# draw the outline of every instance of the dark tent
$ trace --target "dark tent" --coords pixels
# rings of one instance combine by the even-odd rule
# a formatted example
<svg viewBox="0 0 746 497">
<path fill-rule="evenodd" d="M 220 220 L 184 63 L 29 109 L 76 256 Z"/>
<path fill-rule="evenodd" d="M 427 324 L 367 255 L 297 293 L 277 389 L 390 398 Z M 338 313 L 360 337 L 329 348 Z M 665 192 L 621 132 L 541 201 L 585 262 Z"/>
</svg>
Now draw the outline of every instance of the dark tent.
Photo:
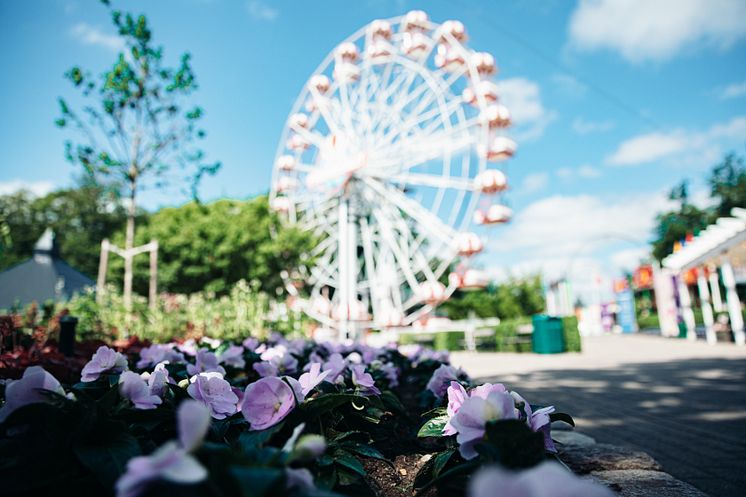
<svg viewBox="0 0 746 497">
<path fill-rule="evenodd" d="M 35 301 L 41 304 L 48 300 L 63 301 L 67 300 L 73 295 L 95 285 L 94 281 L 70 266 L 60 258 L 54 234 L 51 230 L 47 229 L 36 244 L 32 258 L 0 273 L 0 309 L 8 309 L 17 303 L 25 305 Z"/>
</svg>

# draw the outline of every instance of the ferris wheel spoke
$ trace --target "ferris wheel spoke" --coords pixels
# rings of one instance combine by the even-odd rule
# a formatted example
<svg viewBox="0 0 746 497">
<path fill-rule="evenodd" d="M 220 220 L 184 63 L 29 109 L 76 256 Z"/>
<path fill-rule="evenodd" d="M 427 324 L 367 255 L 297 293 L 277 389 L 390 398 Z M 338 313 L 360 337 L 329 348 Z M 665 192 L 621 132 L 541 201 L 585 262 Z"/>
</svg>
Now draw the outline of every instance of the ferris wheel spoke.
<svg viewBox="0 0 746 497">
<path fill-rule="evenodd" d="M 329 111 L 330 102 L 330 98 L 319 94 L 317 90 L 310 87 L 309 91 L 319 114 L 326 124 L 327 127 L 332 134 L 339 134 L 340 132 L 339 126 L 337 120 L 333 119 Z"/>
<path fill-rule="evenodd" d="M 474 181 L 469 178 L 464 178 L 434 175 L 423 173 L 405 173 L 385 178 L 389 181 L 409 185 L 426 186 L 436 188 L 449 188 L 458 190 L 475 191 Z"/>
<path fill-rule="evenodd" d="M 372 164 L 373 175 L 389 174 L 393 168 L 397 173 L 413 169 L 418 166 L 448 155 L 454 155 L 472 147 L 477 143 L 475 137 L 458 130 L 448 130 L 450 131 L 415 140 L 399 142 L 387 155 L 381 158 L 376 157 Z"/>
<path fill-rule="evenodd" d="M 414 289 L 418 288 L 419 284 L 417 279 L 411 267 L 409 258 L 406 257 L 402 251 L 397 238 L 390 224 L 389 218 L 379 209 L 374 209 L 373 213 L 377 220 L 379 227 L 379 231 L 388 249 L 391 250 L 398 265 L 410 287 Z"/>
<path fill-rule="evenodd" d="M 380 305 L 381 299 L 378 274 L 378 270 L 375 263 L 375 257 L 373 245 L 371 229 L 366 219 L 362 216 L 360 223 L 361 238 L 365 263 L 365 268 L 374 316 L 380 315 Z"/>
<path fill-rule="evenodd" d="M 385 147 L 393 143 L 405 133 L 409 133 L 413 134 L 418 133 L 427 134 L 433 131 L 434 127 L 443 122 L 450 122 L 451 116 L 461 108 L 462 104 L 458 101 L 452 101 L 447 103 L 444 107 L 437 106 L 426 112 L 406 118 L 401 126 L 382 136 L 378 146 Z M 435 125 L 431 122 L 423 128 L 422 125 L 434 119 Z M 467 126 L 471 125 L 470 121 Z"/>
<path fill-rule="evenodd" d="M 413 245 L 414 239 L 411 230 L 404 219 L 392 212 L 390 206 L 388 212 L 397 228 L 400 234 L 399 240 L 407 242 L 402 246 L 406 247 L 405 256 L 410 260 L 412 265 L 423 273 L 428 280 L 433 281 L 437 280 L 430 266 L 426 261 L 424 256 L 418 248 L 413 250 Z"/>
<path fill-rule="evenodd" d="M 309 129 L 301 128 L 294 128 L 293 131 L 309 142 L 315 146 L 320 149 L 324 144 L 324 137 L 321 135 Z"/>
<path fill-rule="evenodd" d="M 419 224 L 423 230 L 428 231 L 438 238 L 450 243 L 455 237 L 455 233 L 450 227 L 445 225 L 436 215 L 425 209 L 418 203 L 408 198 L 396 189 L 385 186 L 377 180 L 370 178 L 365 178 L 364 181 L 374 191 L 386 201 L 395 203 L 397 207 L 409 217 Z"/>
</svg>

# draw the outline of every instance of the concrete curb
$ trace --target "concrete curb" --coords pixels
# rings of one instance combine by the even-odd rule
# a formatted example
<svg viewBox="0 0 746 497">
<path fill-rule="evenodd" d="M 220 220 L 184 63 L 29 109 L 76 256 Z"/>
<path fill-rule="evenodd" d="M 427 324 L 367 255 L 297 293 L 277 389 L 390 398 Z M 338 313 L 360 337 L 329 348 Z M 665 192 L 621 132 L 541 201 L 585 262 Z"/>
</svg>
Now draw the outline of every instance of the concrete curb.
<svg viewBox="0 0 746 497">
<path fill-rule="evenodd" d="M 577 474 L 608 486 L 621 497 L 709 497 L 705 493 L 665 472 L 659 463 L 647 453 L 620 446 L 598 443 L 592 437 L 558 427 L 553 427 L 552 437 L 558 442 L 558 449 L 560 457 L 565 464 Z"/>
</svg>

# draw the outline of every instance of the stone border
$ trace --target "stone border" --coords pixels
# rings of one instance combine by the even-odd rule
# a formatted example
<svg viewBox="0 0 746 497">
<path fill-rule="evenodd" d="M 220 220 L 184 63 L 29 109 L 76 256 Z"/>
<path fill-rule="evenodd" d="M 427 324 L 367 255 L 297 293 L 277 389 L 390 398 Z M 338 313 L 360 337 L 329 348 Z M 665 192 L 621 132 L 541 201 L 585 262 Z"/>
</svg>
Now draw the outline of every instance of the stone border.
<svg viewBox="0 0 746 497">
<path fill-rule="evenodd" d="M 558 443 L 558 449 L 561 459 L 573 472 L 584 477 L 606 485 L 622 497 L 709 497 L 705 493 L 663 471 L 661 465 L 647 453 L 624 447 L 598 443 L 592 437 L 569 430 L 569 425 L 559 426 L 557 422 L 552 428 L 552 436 Z"/>
</svg>

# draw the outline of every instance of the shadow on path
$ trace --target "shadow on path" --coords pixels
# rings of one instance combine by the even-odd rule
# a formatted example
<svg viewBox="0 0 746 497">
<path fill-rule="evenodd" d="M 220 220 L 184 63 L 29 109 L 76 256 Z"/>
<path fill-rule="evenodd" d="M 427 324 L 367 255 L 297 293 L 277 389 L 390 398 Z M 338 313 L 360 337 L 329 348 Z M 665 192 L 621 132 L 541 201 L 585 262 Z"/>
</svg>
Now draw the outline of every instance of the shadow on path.
<svg viewBox="0 0 746 497">
<path fill-rule="evenodd" d="M 578 431 L 591 435 L 600 442 L 629 446 L 646 451 L 660 462 L 667 472 L 715 497 L 741 497 L 746 495 L 746 359 L 682 359 L 663 363 L 624 364 L 618 368 L 591 370 L 572 369 L 540 371 L 491 379 L 505 384 L 520 393 L 531 402 L 554 404 L 559 411 L 570 413 L 576 420 Z"/>
</svg>

